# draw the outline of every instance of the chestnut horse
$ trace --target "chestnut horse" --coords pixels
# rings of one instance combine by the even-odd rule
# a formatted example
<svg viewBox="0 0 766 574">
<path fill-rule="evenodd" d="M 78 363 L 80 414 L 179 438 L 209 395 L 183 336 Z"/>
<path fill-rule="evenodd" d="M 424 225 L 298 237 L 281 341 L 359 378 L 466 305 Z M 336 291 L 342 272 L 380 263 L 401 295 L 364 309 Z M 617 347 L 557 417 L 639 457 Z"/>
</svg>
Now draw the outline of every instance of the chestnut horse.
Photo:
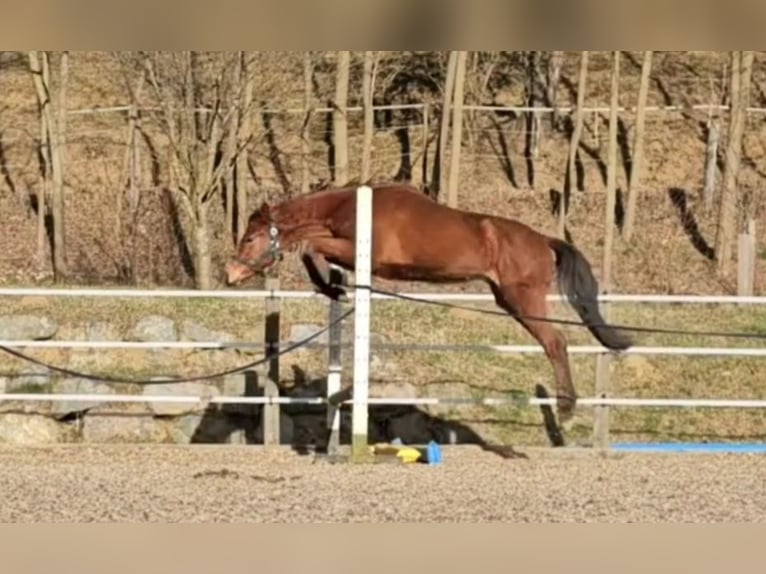
<svg viewBox="0 0 766 574">
<path fill-rule="evenodd" d="M 577 397 L 572 381 L 565 336 L 550 323 L 525 317 L 545 318 L 547 310 L 546 296 L 552 282 L 557 278 L 559 288 L 599 342 L 610 350 L 624 350 L 631 345 L 630 339 L 604 323 L 597 301 L 598 285 L 587 260 L 577 248 L 562 240 L 539 233 L 523 223 L 496 215 L 458 210 L 439 204 L 413 187 L 397 184 L 373 185 L 373 239 L 371 265 L 372 275 L 380 278 L 438 283 L 482 280 L 490 286 L 498 306 L 515 318 L 542 346 L 553 368 L 556 387 L 558 419 L 560 423 L 571 420 Z M 274 264 L 285 251 L 304 245 L 303 262 L 314 285 L 330 298 L 343 294 L 342 288 L 328 283 L 320 274 L 319 265 L 326 271 L 328 262 L 353 271 L 355 258 L 356 187 L 348 187 L 308 193 L 271 206 L 265 203 L 250 216 L 248 227 L 226 269 L 228 285 L 233 285 Z"/>
</svg>

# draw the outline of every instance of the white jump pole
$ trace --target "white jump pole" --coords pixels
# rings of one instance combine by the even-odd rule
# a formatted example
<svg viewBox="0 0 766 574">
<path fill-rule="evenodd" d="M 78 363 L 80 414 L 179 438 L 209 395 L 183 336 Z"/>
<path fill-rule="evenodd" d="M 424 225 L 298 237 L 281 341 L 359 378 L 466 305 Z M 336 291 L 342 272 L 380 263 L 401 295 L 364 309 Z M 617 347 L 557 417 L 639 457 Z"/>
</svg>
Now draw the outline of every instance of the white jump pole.
<svg viewBox="0 0 766 574">
<path fill-rule="evenodd" d="M 352 447 L 351 460 L 357 462 L 369 459 L 368 442 L 368 403 L 369 391 L 370 293 L 369 289 L 360 288 L 354 291 L 355 300 L 353 394 L 352 421 Z M 371 287 L 372 219 L 372 189 L 368 186 L 360 186 L 356 192 L 356 203 L 355 284 L 361 287 Z"/>
</svg>

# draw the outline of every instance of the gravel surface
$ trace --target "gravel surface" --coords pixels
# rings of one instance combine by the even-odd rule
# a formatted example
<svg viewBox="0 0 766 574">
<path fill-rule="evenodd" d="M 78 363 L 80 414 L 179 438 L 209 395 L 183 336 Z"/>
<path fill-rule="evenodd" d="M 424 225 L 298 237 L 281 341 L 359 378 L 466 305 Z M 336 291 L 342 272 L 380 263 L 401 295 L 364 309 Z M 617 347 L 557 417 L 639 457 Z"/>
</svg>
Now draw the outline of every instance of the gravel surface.
<svg viewBox="0 0 766 574">
<path fill-rule="evenodd" d="M 98 446 L 66 445 L 51 447 L 0 447 L 0 522 L 106 521 L 269 522 L 436 521 L 590 522 L 663 521 L 706 522 L 763 521 L 766 516 L 766 456 L 754 455 L 613 453 L 605 456 L 575 449 L 527 449 L 528 459 L 505 459 L 469 446 L 444 447 L 442 465 L 408 464 L 337 464 L 309 455 L 302 456 L 290 450 L 231 446 Z"/>
</svg>

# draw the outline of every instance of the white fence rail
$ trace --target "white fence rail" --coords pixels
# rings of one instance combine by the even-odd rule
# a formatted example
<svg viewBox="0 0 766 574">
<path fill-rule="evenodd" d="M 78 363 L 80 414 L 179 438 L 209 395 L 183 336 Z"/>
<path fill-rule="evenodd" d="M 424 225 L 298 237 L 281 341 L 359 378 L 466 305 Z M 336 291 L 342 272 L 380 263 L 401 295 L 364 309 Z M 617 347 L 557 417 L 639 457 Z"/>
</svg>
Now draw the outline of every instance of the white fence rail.
<svg viewBox="0 0 766 574">
<path fill-rule="evenodd" d="M 260 299 L 269 297 L 280 299 L 317 299 L 324 300 L 325 296 L 314 291 L 304 290 L 255 290 L 235 289 L 223 290 L 161 289 L 101 288 L 42 288 L 0 287 L 0 296 L 42 297 L 151 298 L 231 298 Z M 598 300 L 604 302 L 629 303 L 702 304 L 739 304 L 752 305 L 766 304 L 766 296 L 694 295 L 628 294 L 600 294 Z M 494 302 L 494 297 L 489 293 L 467 293 L 461 292 L 427 293 L 403 292 L 399 295 L 417 299 L 433 301 Z M 371 293 L 371 299 L 398 299 L 390 295 Z M 562 295 L 550 294 L 547 301 L 564 301 Z M 351 288 L 347 291 L 352 295 L 355 289 Z"/>
</svg>

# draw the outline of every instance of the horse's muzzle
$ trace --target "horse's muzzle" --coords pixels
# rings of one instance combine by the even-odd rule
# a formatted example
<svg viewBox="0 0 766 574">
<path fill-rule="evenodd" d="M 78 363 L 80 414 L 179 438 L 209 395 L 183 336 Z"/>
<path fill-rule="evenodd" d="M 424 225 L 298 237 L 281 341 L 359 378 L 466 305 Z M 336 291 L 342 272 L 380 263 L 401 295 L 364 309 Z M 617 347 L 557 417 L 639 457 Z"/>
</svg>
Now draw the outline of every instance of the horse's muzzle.
<svg viewBox="0 0 766 574">
<path fill-rule="evenodd" d="M 229 261 L 225 268 L 226 276 L 226 286 L 232 286 L 237 285 L 254 274 L 254 271 L 249 267 L 235 261 Z"/>
</svg>

